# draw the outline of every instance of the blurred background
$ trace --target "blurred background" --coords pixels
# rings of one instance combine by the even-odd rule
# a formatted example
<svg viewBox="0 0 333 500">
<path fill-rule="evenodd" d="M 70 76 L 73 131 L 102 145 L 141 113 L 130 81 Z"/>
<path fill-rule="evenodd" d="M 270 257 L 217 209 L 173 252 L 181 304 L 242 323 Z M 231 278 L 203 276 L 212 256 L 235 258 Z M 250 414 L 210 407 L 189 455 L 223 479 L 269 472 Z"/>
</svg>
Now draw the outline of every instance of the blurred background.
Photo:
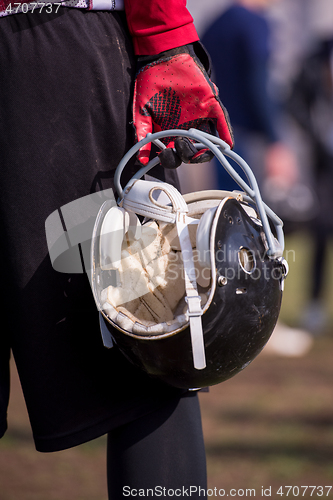
<svg viewBox="0 0 333 500">
<path fill-rule="evenodd" d="M 249 163 L 258 178 L 264 199 L 285 221 L 286 243 L 285 255 L 291 269 L 286 281 L 280 321 L 263 353 L 242 373 L 200 395 L 207 452 L 209 487 L 240 490 L 237 498 L 243 496 L 246 489 L 255 488 L 258 497 L 262 489 L 272 488 L 271 496 L 277 499 L 279 486 L 294 486 L 294 495 L 308 498 L 320 495 L 320 490 L 306 490 L 300 486 L 333 486 L 333 403 L 332 392 L 333 370 L 333 247 L 332 243 L 333 213 L 333 0 L 239 0 L 235 14 L 231 0 L 187 0 L 200 36 L 211 53 L 214 77 L 235 129 L 236 149 Z M 42 454 L 35 451 L 18 378 L 13 364 L 8 432 L 0 442 L 0 500 L 106 500 L 105 456 L 106 442 L 104 437 L 76 448 L 53 454 Z M 206 166 L 180 166 L 180 177 L 184 192 L 220 187 L 234 188 L 212 161 Z M 231 76 L 240 84 L 238 94 Z M 245 108 L 251 118 L 246 123 Z"/>
</svg>

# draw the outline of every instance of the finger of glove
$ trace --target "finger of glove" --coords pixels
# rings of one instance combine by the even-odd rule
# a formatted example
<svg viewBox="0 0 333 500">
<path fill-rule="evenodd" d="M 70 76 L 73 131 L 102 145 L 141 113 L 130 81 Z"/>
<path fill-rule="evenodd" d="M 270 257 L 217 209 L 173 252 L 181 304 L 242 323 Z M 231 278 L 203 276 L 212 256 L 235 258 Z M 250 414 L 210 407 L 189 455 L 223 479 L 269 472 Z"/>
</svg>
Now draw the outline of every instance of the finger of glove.
<svg viewBox="0 0 333 500">
<path fill-rule="evenodd" d="M 234 144 L 234 139 L 229 117 L 227 110 L 223 105 L 219 97 L 219 90 L 215 83 L 210 79 L 205 71 L 201 69 L 206 85 L 203 86 L 206 88 L 206 95 L 208 98 L 209 106 L 209 110 L 208 114 L 206 109 L 206 118 L 212 118 L 212 123 L 218 132 L 221 139 L 225 141 L 232 148 Z M 199 68 L 201 66 L 200 62 L 196 61 Z M 205 112 L 203 112 L 203 117 L 205 114 Z"/>
<path fill-rule="evenodd" d="M 206 160 L 202 157 L 202 152 L 197 150 L 195 146 L 188 138 L 184 137 L 178 137 L 175 142 L 175 147 L 177 154 L 180 158 L 182 162 L 187 163 L 200 163 Z"/>
<path fill-rule="evenodd" d="M 203 163 L 211 160 L 214 155 L 210 150 L 206 148 L 204 149 L 198 150 L 192 142 L 188 138 L 182 137 L 178 137 L 175 142 L 175 148 L 178 156 L 182 162 L 187 163 Z"/>
<path fill-rule="evenodd" d="M 201 149 L 203 150 L 199 150 L 190 160 L 190 163 L 204 163 L 210 161 L 214 156 L 214 154 L 208 149 Z"/>
<path fill-rule="evenodd" d="M 228 114 L 226 110 L 220 102 L 216 98 L 212 101 L 209 112 L 207 115 L 207 118 L 215 119 L 216 128 L 220 138 L 228 144 L 232 148 L 234 144 L 233 133 L 230 124 Z"/>
<path fill-rule="evenodd" d="M 133 102 L 133 123 L 135 131 L 136 136 L 136 140 L 139 142 L 146 137 L 148 133 L 152 133 L 153 124 L 151 116 L 145 108 L 144 105 L 145 104 L 140 94 L 137 90 L 137 83 L 135 87 Z M 137 155 L 139 162 L 145 165 L 149 162 L 149 158 L 151 149 L 151 142 L 141 147 Z"/>
<path fill-rule="evenodd" d="M 182 161 L 181 159 L 172 148 L 166 147 L 168 148 L 163 149 L 159 154 L 159 159 L 162 166 L 163 167 L 167 169 L 175 169 L 179 167 L 181 165 Z"/>
<path fill-rule="evenodd" d="M 151 142 L 140 148 L 137 155 L 137 158 L 140 163 L 145 166 L 148 164 L 150 156 L 151 148 Z"/>
<path fill-rule="evenodd" d="M 150 116 L 143 116 L 142 118 L 140 117 L 138 121 L 134 124 L 136 136 L 138 142 L 145 138 L 147 134 L 152 132 L 152 120 Z M 151 148 L 151 144 L 150 142 L 141 147 L 137 155 L 139 162 L 146 166 L 149 161 L 150 154 Z"/>
<path fill-rule="evenodd" d="M 178 137 L 175 141 L 175 148 L 178 155 L 181 159 L 181 161 L 185 163 L 189 163 L 193 157 L 198 151 L 188 138 L 182 137 Z"/>
</svg>

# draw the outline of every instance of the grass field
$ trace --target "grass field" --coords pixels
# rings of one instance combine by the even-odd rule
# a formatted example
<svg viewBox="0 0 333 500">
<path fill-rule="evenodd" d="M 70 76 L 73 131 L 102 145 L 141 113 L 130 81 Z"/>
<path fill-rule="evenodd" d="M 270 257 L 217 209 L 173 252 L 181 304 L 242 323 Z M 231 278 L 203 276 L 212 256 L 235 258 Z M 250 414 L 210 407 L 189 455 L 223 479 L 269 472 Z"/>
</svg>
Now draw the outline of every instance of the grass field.
<svg viewBox="0 0 333 500">
<path fill-rule="evenodd" d="M 325 334 L 315 340 L 312 350 L 302 358 L 286 358 L 263 353 L 243 372 L 227 382 L 211 388 L 209 393 L 200 393 L 208 466 L 209 488 L 225 489 L 225 494 L 237 498 L 270 496 L 275 499 L 289 497 L 316 498 L 320 496 L 333 499 L 333 490 L 324 487 L 333 485 L 333 403 L 332 392 L 333 370 L 332 356 L 333 346 L 333 320 L 332 316 L 333 292 L 333 261 L 331 252 L 325 299 L 330 315 L 330 323 Z M 40 454 L 35 451 L 25 408 L 16 374 L 13 369 L 8 432 L 0 442 L 0 500 L 106 500 L 105 459 L 105 437 L 73 449 L 51 454 Z M 289 254 L 290 274 L 287 281 L 281 317 L 292 326 L 296 324 L 306 299 L 310 266 L 308 262 L 311 245 L 309 239 L 301 234 L 288 238 L 287 249 L 295 252 Z"/>
</svg>

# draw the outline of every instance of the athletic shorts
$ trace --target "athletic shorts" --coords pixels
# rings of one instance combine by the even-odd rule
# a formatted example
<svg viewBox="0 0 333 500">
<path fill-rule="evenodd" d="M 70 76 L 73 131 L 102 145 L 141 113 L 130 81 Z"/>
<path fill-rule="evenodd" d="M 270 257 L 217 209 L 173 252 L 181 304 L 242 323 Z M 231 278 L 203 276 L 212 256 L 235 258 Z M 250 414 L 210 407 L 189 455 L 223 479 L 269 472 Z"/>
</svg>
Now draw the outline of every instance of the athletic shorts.
<svg viewBox="0 0 333 500">
<path fill-rule="evenodd" d="M 107 349 L 103 346 L 99 329 L 99 316 L 86 274 L 56 272 L 51 264 L 45 234 L 45 220 L 62 206 L 89 194 L 113 187 L 113 175 L 118 162 L 133 143 L 134 137 L 131 122 L 131 103 L 134 78 L 134 56 L 123 13 L 61 8 L 56 15 L 37 11 L 0 18 L 0 183 L 1 187 L 0 208 L 2 287 L 0 349 L 0 436 L 6 431 L 6 415 L 9 392 L 9 358 L 11 350 L 15 359 L 30 419 L 37 450 L 46 452 L 64 449 L 92 439 L 148 413 L 172 399 L 181 397 L 183 391 L 168 387 L 144 374 L 127 361 L 117 348 Z"/>
</svg>

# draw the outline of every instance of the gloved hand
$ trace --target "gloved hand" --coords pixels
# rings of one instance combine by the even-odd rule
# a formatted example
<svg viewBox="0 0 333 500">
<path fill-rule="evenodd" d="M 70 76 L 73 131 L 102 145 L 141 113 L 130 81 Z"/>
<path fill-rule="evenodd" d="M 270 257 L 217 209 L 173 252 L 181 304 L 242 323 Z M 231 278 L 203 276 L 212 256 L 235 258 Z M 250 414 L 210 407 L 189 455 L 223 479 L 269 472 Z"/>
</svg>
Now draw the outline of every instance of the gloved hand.
<svg viewBox="0 0 333 500">
<path fill-rule="evenodd" d="M 206 70 L 194 51 L 193 44 L 166 51 L 153 60 L 148 57 L 142 61 L 144 65 L 137 74 L 134 92 L 133 115 L 133 122 L 138 142 L 149 133 L 171 129 L 184 129 L 197 128 L 210 133 L 217 131 L 221 139 L 233 147 L 233 137 L 228 115 L 218 96 L 218 89 L 211 81 Z M 198 153 L 191 149 L 191 142 L 187 140 L 177 151 L 185 150 L 185 156 L 170 162 L 169 168 L 174 168 L 184 161 L 188 162 L 207 161 L 211 156 L 207 150 Z M 150 143 L 141 148 L 138 154 L 139 161 L 144 165 L 148 163 L 151 145 Z M 163 152 L 163 156 L 172 158 L 173 153 Z M 174 146 L 170 142 L 167 146 Z M 203 50 L 201 45 L 199 50 Z"/>
</svg>

